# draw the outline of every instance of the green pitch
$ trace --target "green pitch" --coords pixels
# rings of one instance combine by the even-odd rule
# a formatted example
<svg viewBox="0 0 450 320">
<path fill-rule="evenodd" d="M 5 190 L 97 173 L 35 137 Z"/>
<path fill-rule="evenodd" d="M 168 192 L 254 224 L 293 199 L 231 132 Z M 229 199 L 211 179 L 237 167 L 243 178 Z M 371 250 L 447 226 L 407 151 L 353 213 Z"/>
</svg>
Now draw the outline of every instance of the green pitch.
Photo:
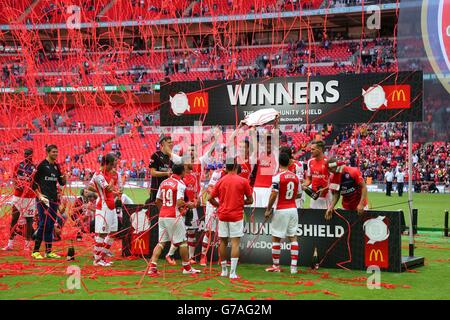
<svg viewBox="0 0 450 320">
<path fill-rule="evenodd" d="M 33 261 L 21 251 L 15 252 L 0 252 L 0 299 L 364 299 L 450 299 L 450 283 L 448 279 L 450 268 L 450 239 L 443 237 L 442 232 L 420 231 L 416 238 L 416 254 L 427 258 L 425 267 L 402 273 L 381 273 L 381 289 L 368 289 L 366 283 L 370 275 L 363 271 L 349 271 L 338 269 L 321 269 L 315 271 L 300 266 L 298 275 L 290 275 L 289 270 L 278 274 L 271 274 L 264 271 L 265 265 L 239 265 L 238 270 L 241 280 L 231 282 L 225 278 L 218 277 L 219 268 L 215 265 L 205 268 L 202 274 L 195 277 L 182 275 L 179 267 L 170 267 L 161 260 L 158 267 L 165 271 L 163 276 L 153 278 L 143 275 L 147 263 L 142 259 L 134 260 L 120 259 L 119 246 L 115 247 L 116 259 L 113 267 L 101 268 L 92 266 L 90 239 L 81 245 L 76 242 L 77 260 L 71 263 L 61 260 L 39 262 Z M 450 199 L 449 195 L 414 194 L 414 208 L 419 208 L 419 228 L 442 228 L 445 211 Z M 370 202 L 374 208 L 394 204 L 382 209 L 391 210 L 403 209 L 407 213 L 407 197 L 399 198 L 396 194 L 389 198 L 381 194 L 370 194 Z M 66 270 L 71 265 L 79 266 L 81 275 L 81 286 L 79 290 L 68 290 Z M 128 189 L 127 193 L 139 204 L 146 199 L 146 190 Z M 68 243 L 62 242 L 55 246 L 65 255 Z M 0 234 L 5 234 L 7 220 L 2 218 L 0 228 Z M 407 237 L 403 238 L 403 253 L 407 253 Z"/>
</svg>

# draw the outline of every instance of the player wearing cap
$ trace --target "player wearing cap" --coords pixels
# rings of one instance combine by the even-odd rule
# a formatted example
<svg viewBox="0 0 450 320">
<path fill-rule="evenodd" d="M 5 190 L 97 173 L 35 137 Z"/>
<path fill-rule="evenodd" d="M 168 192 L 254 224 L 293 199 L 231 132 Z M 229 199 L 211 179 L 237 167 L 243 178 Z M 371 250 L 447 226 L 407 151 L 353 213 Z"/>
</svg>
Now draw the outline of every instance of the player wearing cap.
<svg viewBox="0 0 450 320">
<path fill-rule="evenodd" d="M 173 173 L 169 179 L 164 180 L 158 190 L 157 195 L 156 206 L 160 209 L 158 222 L 159 232 L 159 242 L 155 247 L 152 255 L 148 273 L 153 276 L 158 274 L 157 267 L 157 261 L 166 244 L 169 242 L 180 248 L 180 253 L 182 260 L 183 270 L 183 274 L 192 274 L 201 272 L 192 268 L 189 262 L 189 255 L 186 240 L 186 232 L 184 216 L 186 209 L 193 209 L 195 206 L 193 202 L 185 202 L 185 192 L 186 186 L 182 180 L 185 173 L 184 165 L 175 165 L 171 168 Z"/>
<path fill-rule="evenodd" d="M 57 184 L 62 186 L 66 184 L 66 177 L 61 170 L 60 166 L 56 162 L 58 151 L 56 145 L 50 145 L 46 147 L 47 157 L 38 166 L 33 178 L 33 189 L 36 193 L 37 197 L 37 207 L 39 218 L 38 228 L 35 233 L 35 243 L 32 255 L 33 259 L 43 259 L 43 258 L 39 251 L 43 239 L 46 244 L 46 258 L 59 258 L 61 257 L 52 251 L 52 247 L 54 227 L 57 217 L 57 213 L 59 205 L 58 200 L 58 195 Z"/>
<path fill-rule="evenodd" d="M 7 245 L 2 250 L 13 250 L 14 240 L 17 230 L 22 224 L 23 221 L 25 225 L 24 235 L 26 239 L 25 244 L 25 250 L 30 250 L 30 245 L 33 232 L 33 219 L 35 215 L 36 207 L 36 203 L 35 199 L 36 195 L 32 188 L 32 180 L 35 169 L 32 158 L 33 152 L 30 148 L 24 151 L 24 160 L 19 163 L 15 166 L 13 175 L 14 189 L 12 212 L 12 217 L 10 229 L 10 237 Z"/>
<path fill-rule="evenodd" d="M 326 212 L 325 217 L 327 220 L 331 219 L 335 207 L 338 202 L 341 195 L 342 195 L 342 207 L 347 210 L 356 210 L 359 214 L 363 214 L 365 209 L 367 209 L 368 198 L 367 197 L 367 188 L 360 171 L 358 168 L 346 166 L 338 162 L 335 158 L 328 159 L 328 170 L 332 175 L 330 181 L 330 188 L 333 193 L 333 198 L 331 203 Z"/>
<path fill-rule="evenodd" d="M 218 181 L 208 198 L 208 200 L 213 206 L 217 208 L 217 214 L 219 219 L 218 226 L 218 235 L 220 239 L 220 254 L 222 270 L 221 276 L 228 277 L 227 260 L 227 249 L 229 238 L 231 241 L 231 262 L 230 279 L 234 279 L 238 278 L 236 271 L 239 255 L 239 251 L 240 239 L 243 235 L 244 224 L 243 219 L 244 209 L 244 205 L 253 204 L 252 190 L 248 181 L 237 174 L 238 169 L 238 165 L 235 159 L 228 159 L 226 166 L 227 174 Z M 219 202 L 214 198 L 219 197 Z"/>
<path fill-rule="evenodd" d="M 324 155 L 325 145 L 323 141 L 313 141 L 311 144 L 312 159 L 308 160 L 307 165 L 307 170 L 305 182 L 302 185 L 302 189 L 304 190 L 310 185 L 312 185 L 312 190 L 319 193 L 319 198 L 316 200 L 310 198 L 310 207 L 314 209 L 327 209 L 331 201 L 331 194 L 328 189 L 329 173 L 327 169 L 327 160 Z"/>
<path fill-rule="evenodd" d="M 272 179 L 272 190 L 265 214 L 266 219 L 272 217 L 270 228 L 272 236 L 272 253 L 273 265 L 265 270 L 269 272 L 280 272 L 279 261 L 281 247 L 280 242 L 282 238 L 288 238 L 291 244 L 291 274 L 297 273 L 298 248 L 298 244 L 296 235 L 298 226 L 298 213 L 295 200 L 302 193 L 299 180 L 296 174 L 288 169 L 290 158 L 287 153 L 280 153 L 279 158 L 280 171 Z M 272 214 L 272 208 L 276 201 L 276 208 Z"/>
</svg>

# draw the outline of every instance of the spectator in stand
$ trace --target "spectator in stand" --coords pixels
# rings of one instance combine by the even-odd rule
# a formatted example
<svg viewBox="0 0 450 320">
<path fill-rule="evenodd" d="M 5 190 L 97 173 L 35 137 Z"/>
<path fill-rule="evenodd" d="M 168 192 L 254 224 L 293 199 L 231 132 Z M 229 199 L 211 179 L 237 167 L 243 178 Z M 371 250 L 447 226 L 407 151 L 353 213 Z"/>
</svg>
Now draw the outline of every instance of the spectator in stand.
<svg viewBox="0 0 450 320">
<path fill-rule="evenodd" d="M 86 140 L 85 147 L 86 154 L 87 153 L 91 151 L 91 144 L 89 140 Z"/>
</svg>

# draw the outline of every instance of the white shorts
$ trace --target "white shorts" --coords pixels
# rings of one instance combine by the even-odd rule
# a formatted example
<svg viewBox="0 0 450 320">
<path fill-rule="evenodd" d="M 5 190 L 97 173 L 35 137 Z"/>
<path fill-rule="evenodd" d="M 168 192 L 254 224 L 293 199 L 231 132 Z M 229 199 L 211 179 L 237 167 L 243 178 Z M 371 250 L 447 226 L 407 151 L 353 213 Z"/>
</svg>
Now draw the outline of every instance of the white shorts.
<svg viewBox="0 0 450 320">
<path fill-rule="evenodd" d="M 252 206 L 253 207 L 262 208 L 266 208 L 272 191 L 272 189 L 270 188 L 255 187 L 253 192 L 254 202 Z"/>
<path fill-rule="evenodd" d="M 159 233 L 159 239 L 158 237 L 160 243 L 170 242 L 174 244 L 182 243 L 187 240 L 186 236 L 186 232 L 185 221 L 183 217 L 173 218 L 167 218 L 163 217 L 158 219 Z"/>
<path fill-rule="evenodd" d="M 244 229 L 244 221 L 242 220 L 234 222 L 228 222 L 220 221 L 219 219 L 218 226 L 218 236 L 221 238 L 234 238 L 243 237 L 244 233 L 243 231 Z"/>
<path fill-rule="evenodd" d="M 310 201 L 310 208 L 313 209 L 328 209 L 328 207 L 331 203 L 332 201 L 332 197 L 331 192 L 328 192 L 327 196 L 322 198 L 317 198 L 319 199 L 315 200 L 311 198 Z"/>
<path fill-rule="evenodd" d="M 297 234 L 298 222 L 298 213 L 297 209 L 291 208 L 289 209 L 274 210 L 270 226 L 271 235 L 275 237 L 282 238 L 295 236 Z"/>
<path fill-rule="evenodd" d="M 106 233 L 117 232 L 118 228 L 118 219 L 117 214 L 115 209 L 109 209 L 105 203 L 102 208 L 102 210 L 96 210 L 95 217 L 95 233 Z"/>
<path fill-rule="evenodd" d="M 204 229 L 205 231 L 209 231 L 216 232 L 217 230 L 217 224 L 218 220 L 216 210 L 217 209 L 208 202 L 206 206 L 205 213 L 205 225 Z"/>
<path fill-rule="evenodd" d="M 192 209 L 193 215 L 192 222 L 191 220 L 191 225 L 189 226 L 186 225 L 186 229 L 192 230 L 193 229 L 198 229 L 199 227 L 200 221 L 199 223 L 197 208 L 193 208 L 195 209 Z"/>
<path fill-rule="evenodd" d="M 35 198 L 23 198 L 15 196 L 13 196 L 12 202 L 19 212 L 21 216 L 26 217 L 33 217 L 35 216 L 36 208 L 36 202 Z"/>
</svg>

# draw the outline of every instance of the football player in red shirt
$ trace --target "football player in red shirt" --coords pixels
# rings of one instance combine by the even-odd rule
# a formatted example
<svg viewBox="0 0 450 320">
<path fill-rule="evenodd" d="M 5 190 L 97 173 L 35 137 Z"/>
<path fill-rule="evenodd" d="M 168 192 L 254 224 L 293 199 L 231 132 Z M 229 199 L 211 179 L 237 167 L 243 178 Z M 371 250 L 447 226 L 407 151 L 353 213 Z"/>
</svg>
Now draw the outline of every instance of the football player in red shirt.
<svg viewBox="0 0 450 320">
<path fill-rule="evenodd" d="M 252 181 L 250 181 L 253 168 L 250 158 L 250 143 L 248 139 L 244 139 L 246 140 L 240 142 L 240 146 L 242 155 L 242 159 L 241 157 L 239 157 L 240 171 L 239 176 L 240 176 L 248 180 L 249 180 L 251 185 L 252 185 Z"/>
<path fill-rule="evenodd" d="M 288 170 L 294 173 L 298 177 L 300 185 L 303 183 L 304 179 L 304 171 L 303 164 L 301 161 L 297 161 L 293 158 L 292 153 L 292 149 L 288 147 L 281 147 L 280 149 L 280 153 L 286 153 L 289 157 L 289 161 Z M 296 202 L 297 208 L 303 208 L 303 200 L 304 202 L 303 194 L 301 194 L 300 197 L 297 197 Z"/>
<path fill-rule="evenodd" d="M 310 185 L 312 185 L 312 191 L 320 193 L 318 200 L 310 199 L 310 207 L 314 209 L 327 209 L 329 204 L 331 201 L 331 195 L 328 188 L 329 173 L 327 169 L 327 160 L 324 156 L 324 151 L 325 145 L 323 141 L 313 141 L 311 147 L 312 159 L 308 160 L 307 167 L 306 179 L 302 186 L 303 191 Z"/>
<path fill-rule="evenodd" d="M 149 274 L 154 276 L 158 274 L 157 269 L 157 261 L 167 242 L 170 242 L 180 249 L 180 253 L 182 260 L 183 270 L 183 274 L 194 274 L 201 271 L 192 268 L 189 262 L 189 255 L 186 240 L 186 230 L 185 226 L 184 215 L 187 209 L 193 209 L 196 205 L 192 202 L 185 202 L 185 193 L 186 187 L 182 179 L 185 173 L 184 165 L 175 165 L 171 166 L 173 174 L 167 179 L 162 182 L 158 190 L 156 198 L 156 205 L 159 210 L 159 217 L 158 221 L 159 231 L 159 242 L 154 248 L 149 267 Z"/>
<path fill-rule="evenodd" d="M 220 254 L 222 270 L 221 276 L 228 277 L 227 260 L 227 252 L 228 240 L 231 239 L 231 262 L 230 279 L 235 279 L 239 278 L 236 272 L 237 265 L 239 257 L 239 251 L 240 239 L 243 235 L 244 223 L 243 219 L 244 209 L 244 205 L 253 204 L 252 190 L 248 181 L 237 174 L 238 166 L 236 159 L 228 159 L 226 166 L 227 174 L 218 181 L 208 198 L 208 200 L 214 207 L 218 208 L 217 212 L 219 220 L 218 227 L 218 233 L 220 240 Z M 219 202 L 214 198 L 219 197 Z"/>
<path fill-rule="evenodd" d="M 280 172 L 272 177 L 272 190 L 265 214 L 266 219 L 272 216 L 270 227 L 272 238 L 272 253 L 273 265 L 265 270 L 269 272 L 280 272 L 279 261 L 280 253 L 281 249 L 280 242 L 282 238 L 288 238 L 291 244 L 291 274 L 297 273 L 298 245 L 296 234 L 298 225 L 298 213 L 295 200 L 302 192 L 297 175 L 292 172 L 288 169 L 290 158 L 288 154 L 284 153 L 280 153 L 279 158 Z M 272 208 L 276 200 L 277 202 L 275 211 L 272 214 Z"/>
<path fill-rule="evenodd" d="M 20 226 L 22 226 L 22 219 L 25 224 L 25 232 L 24 236 L 26 237 L 25 246 L 24 250 L 30 250 L 31 239 L 33 232 L 33 219 L 35 215 L 36 207 L 36 203 L 35 199 L 36 195 L 32 188 L 32 177 L 36 169 L 32 158 L 33 154 L 33 150 L 27 148 L 24 152 L 24 160 L 15 166 L 13 177 L 14 179 L 14 189 L 11 226 L 10 229 L 10 237 L 7 245 L 2 249 L 8 251 L 13 250 L 14 238 Z"/>
<path fill-rule="evenodd" d="M 88 190 L 97 193 L 98 197 L 95 215 L 95 234 L 94 257 L 94 266 L 110 266 L 111 262 L 106 261 L 106 255 L 110 253 L 110 249 L 114 240 L 114 235 L 118 230 L 118 216 L 117 216 L 115 199 L 120 196 L 122 187 L 120 177 L 116 171 L 117 159 L 113 153 L 107 153 L 102 160 L 102 165 L 99 171 L 95 173 L 90 182 Z"/>
<path fill-rule="evenodd" d="M 335 207 L 341 195 L 343 196 L 342 207 L 347 210 L 357 211 L 359 215 L 363 214 L 368 202 L 366 185 L 359 169 L 357 168 L 342 165 L 334 158 L 328 160 L 328 169 L 332 176 L 330 182 L 330 188 L 333 193 L 333 198 L 330 206 L 327 210 L 325 216 L 327 220 L 331 219 Z"/>
<path fill-rule="evenodd" d="M 189 258 L 191 264 L 195 264 L 195 249 L 196 231 L 198 230 L 199 222 L 198 217 L 197 208 L 199 204 L 198 196 L 199 192 L 198 181 L 192 169 L 192 164 L 185 164 L 185 173 L 183 179 L 182 179 L 186 187 L 185 192 L 185 200 L 193 203 L 195 207 L 187 210 L 185 217 L 185 224 L 187 231 L 187 241 L 189 249 Z M 166 256 L 167 262 L 171 265 L 176 265 L 176 262 L 173 256 L 178 247 L 172 244 L 169 251 Z"/>
<path fill-rule="evenodd" d="M 255 187 L 264 188 L 270 188 L 272 176 L 276 173 L 278 169 L 278 165 L 275 157 L 278 153 L 278 149 L 276 150 L 272 150 L 272 136 L 268 135 L 266 138 L 266 153 L 260 153 L 258 158 L 256 178 L 255 183 Z"/>
</svg>

